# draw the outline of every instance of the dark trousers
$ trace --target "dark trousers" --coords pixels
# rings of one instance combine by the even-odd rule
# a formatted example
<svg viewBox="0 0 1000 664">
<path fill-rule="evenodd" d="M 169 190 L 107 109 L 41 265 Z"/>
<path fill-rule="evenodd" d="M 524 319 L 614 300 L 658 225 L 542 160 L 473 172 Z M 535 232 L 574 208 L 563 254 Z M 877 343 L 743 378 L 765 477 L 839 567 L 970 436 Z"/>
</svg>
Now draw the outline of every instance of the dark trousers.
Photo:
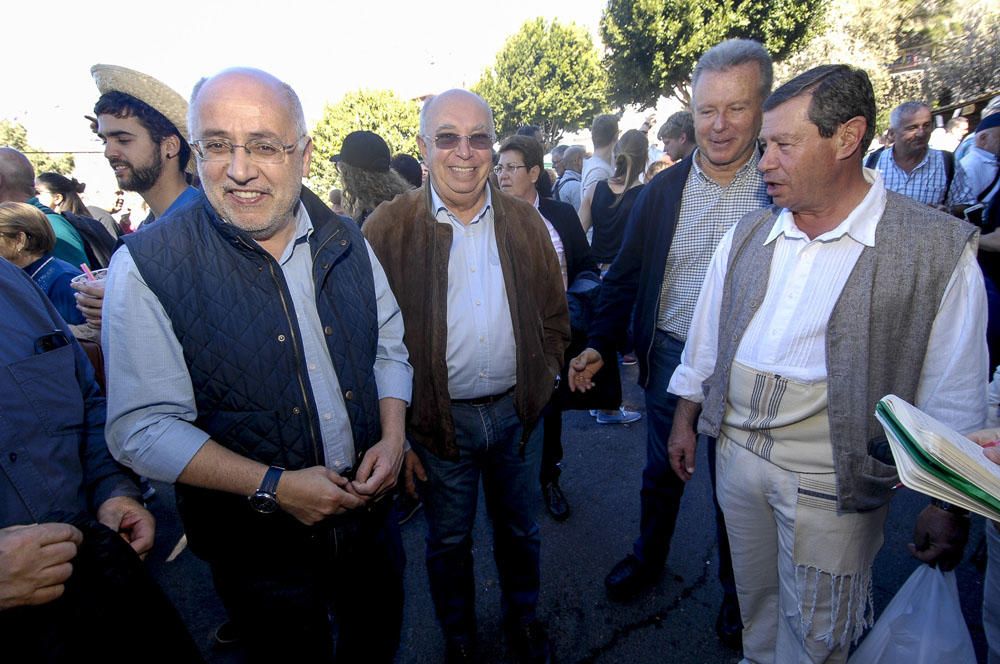
<svg viewBox="0 0 1000 664">
<path fill-rule="evenodd" d="M 561 473 L 560 464 L 563 458 L 563 448 L 561 440 L 563 411 L 559 408 L 553 400 L 546 407 L 542 414 L 543 438 L 543 447 L 540 472 L 540 482 L 543 487 L 550 483 L 557 482 Z"/>
<path fill-rule="evenodd" d="M 670 380 L 679 363 L 684 343 L 661 331 L 657 330 L 650 356 L 649 375 L 646 390 L 647 422 L 647 462 L 642 474 L 640 534 L 634 545 L 634 553 L 640 561 L 657 569 L 665 565 L 685 485 L 670 467 L 667 447 L 678 397 L 666 391 Z M 707 439 L 709 443 L 709 470 L 712 483 L 720 558 L 719 578 L 725 592 L 735 592 L 730 551 L 723 515 L 715 497 L 715 439 Z"/>
<path fill-rule="evenodd" d="M 438 619 L 447 637 L 474 635 L 476 630 L 472 538 L 481 479 L 488 514 L 493 526 L 493 552 L 499 575 L 503 616 L 512 621 L 534 618 L 538 600 L 540 580 L 540 537 L 536 514 L 542 496 L 538 481 L 542 442 L 541 422 L 536 426 L 522 449 L 523 427 L 515 410 L 513 395 L 487 405 L 452 404 L 452 410 L 460 458 L 453 460 L 437 456 L 421 446 L 414 447 L 429 477 L 423 498 L 428 526 L 427 563 L 431 593 Z"/>
<path fill-rule="evenodd" d="M 310 534 L 297 540 L 278 542 L 262 541 L 259 549 L 209 560 L 216 589 L 241 635 L 249 662 L 341 662 L 393 662 L 399 643 L 402 620 L 404 552 L 393 510 L 379 506 L 377 513 L 367 513 L 310 529 Z M 334 528 L 332 523 L 346 524 Z"/>
</svg>

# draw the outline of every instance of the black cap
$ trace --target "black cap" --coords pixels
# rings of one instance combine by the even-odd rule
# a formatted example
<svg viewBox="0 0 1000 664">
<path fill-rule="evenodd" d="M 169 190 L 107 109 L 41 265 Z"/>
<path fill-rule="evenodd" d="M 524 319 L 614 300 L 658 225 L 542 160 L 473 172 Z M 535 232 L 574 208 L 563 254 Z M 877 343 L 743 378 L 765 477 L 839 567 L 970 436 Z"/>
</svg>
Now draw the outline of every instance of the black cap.
<svg viewBox="0 0 1000 664">
<path fill-rule="evenodd" d="M 997 127 L 1000 127 L 1000 112 L 995 112 L 980 121 L 976 128 L 976 132 Z"/>
<path fill-rule="evenodd" d="M 341 161 L 354 167 L 373 172 L 388 172 L 390 168 L 390 151 L 385 141 L 375 133 L 368 131 L 356 131 L 347 135 L 344 139 L 340 153 L 332 157 L 331 161 L 336 163 Z"/>
</svg>

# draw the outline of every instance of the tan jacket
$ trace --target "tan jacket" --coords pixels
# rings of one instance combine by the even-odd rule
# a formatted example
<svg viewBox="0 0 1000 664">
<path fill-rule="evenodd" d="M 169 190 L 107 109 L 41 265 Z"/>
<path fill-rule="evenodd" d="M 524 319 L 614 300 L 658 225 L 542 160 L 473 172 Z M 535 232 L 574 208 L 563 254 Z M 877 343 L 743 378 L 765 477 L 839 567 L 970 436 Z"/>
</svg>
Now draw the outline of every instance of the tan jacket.
<svg viewBox="0 0 1000 664">
<path fill-rule="evenodd" d="M 452 235 L 452 225 L 437 222 L 431 210 L 430 188 L 425 186 L 379 206 L 365 222 L 363 231 L 383 267 L 402 313 L 405 326 L 404 339 L 414 371 L 413 395 L 407 417 L 407 432 L 410 439 L 443 458 L 457 459 L 458 451 L 451 412 L 446 359 L 448 267 Z M 538 421 L 541 410 L 550 399 L 570 336 L 566 299 L 558 262 L 547 230 L 534 207 L 495 189 L 491 191 L 497 244 L 511 316 L 517 354 L 516 367 L 515 407 L 524 427 L 523 443 Z"/>
</svg>

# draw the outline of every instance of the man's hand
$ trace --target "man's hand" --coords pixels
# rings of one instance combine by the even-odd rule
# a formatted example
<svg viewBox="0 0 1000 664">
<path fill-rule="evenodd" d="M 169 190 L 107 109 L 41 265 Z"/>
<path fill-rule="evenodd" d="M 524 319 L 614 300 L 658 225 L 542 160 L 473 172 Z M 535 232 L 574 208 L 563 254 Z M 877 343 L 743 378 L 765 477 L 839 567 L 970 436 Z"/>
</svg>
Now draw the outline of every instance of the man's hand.
<svg viewBox="0 0 1000 664">
<path fill-rule="evenodd" d="M 952 570 L 960 563 L 968 538 L 969 518 L 949 512 L 933 505 L 928 505 L 919 515 L 915 525 L 914 542 L 908 545 L 910 553 L 919 560 L 932 566 L 939 566 L 944 571 Z"/>
<path fill-rule="evenodd" d="M 338 514 L 361 507 L 366 503 L 366 499 L 351 492 L 349 480 L 322 466 L 315 466 L 304 470 L 286 471 L 281 475 L 277 486 L 276 494 L 279 506 L 293 517 L 306 525 L 313 525 L 332 515 Z"/>
<path fill-rule="evenodd" d="M 570 362 L 568 376 L 569 387 L 571 391 L 585 392 L 593 387 L 593 377 L 604 365 L 603 360 L 599 352 L 591 348 L 587 348 Z"/>
<path fill-rule="evenodd" d="M 968 434 L 968 438 L 983 447 L 983 453 L 992 463 L 1000 464 L 1000 432 L 995 428 L 991 428 L 978 431 Z"/>
<path fill-rule="evenodd" d="M 695 462 L 697 439 L 697 433 L 692 429 L 674 427 L 668 440 L 668 456 L 671 467 L 677 476 L 685 482 L 691 479 L 695 470 Z"/>
<path fill-rule="evenodd" d="M 110 498 L 102 503 L 97 512 L 98 521 L 120 535 L 140 557 L 144 558 L 153 547 L 155 534 L 155 519 L 149 511 L 133 498 L 124 496 Z"/>
<path fill-rule="evenodd" d="M 400 439 L 388 439 L 384 438 L 366 452 L 359 466 L 354 480 L 351 484 L 352 492 L 367 498 L 377 499 L 395 487 L 404 458 L 404 442 Z"/>
<path fill-rule="evenodd" d="M 105 282 L 100 281 L 95 283 L 72 283 L 71 286 L 77 291 L 76 296 L 76 305 L 78 309 L 84 316 L 87 322 L 93 326 L 99 328 L 101 327 L 103 302 L 104 298 Z"/>
<path fill-rule="evenodd" d="M 412 449 L 405 453 L 404 466 L 404 483 L 406 492 L 415 499 L 419 500 L 420 498 L 417 487 L 416 481 L 426 482 L 428 478 L 425 470 L 418 456 Z"/>
<path fill-rule="evenodd" d="M 72 561 L 83 538 L 82 533 L 71 525 L 59 523 L 46 523 L 23 526 L 11 526 L 0 530 L 0 611 L 18 606 L 46 604 L 63 595 L 64 584 L 72 574 Z"/>
</svg>

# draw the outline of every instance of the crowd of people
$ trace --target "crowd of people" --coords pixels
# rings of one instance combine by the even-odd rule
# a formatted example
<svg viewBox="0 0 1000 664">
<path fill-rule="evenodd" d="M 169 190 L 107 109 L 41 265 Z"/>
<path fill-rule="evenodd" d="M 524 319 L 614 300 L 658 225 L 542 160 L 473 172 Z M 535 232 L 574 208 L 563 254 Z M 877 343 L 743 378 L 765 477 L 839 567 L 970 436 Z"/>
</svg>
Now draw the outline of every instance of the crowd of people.
<svg viewBox="0 0 1000 664">
<path fill-rule="evenodd" d="M 91 653 L 107 661 L 130 661 L 141 645 L 158 644 L 153 660 L 201 660 L 177 613 L 140 563 L 156 537 L 142 478 L 173 484 L 189 548 L 207 563 L 228 617 L 216 639 L 243 642 L 249 662 L 392 662 L 400 642 L 404 596 L 400 522 L 424 505 L 429 588 L 449 663 L 476 662 L 478 653 L 472 535 L 481 484 L 490 521 L 507 645 L 519 662 L 550 662 L 556 656 L 540 613 L 540 507 L 560 521 L 570 517 L 570 499 L 559 485 L 564 410 L 588 410 L 599 424 L 631 423 L 642 416 L 622 406 L 620 364 L 636 363 L 645 401 L 647 439 L 635 546 L 606 574 L 606 591 L 615 602 L 637 597 L 661 578 L 698 445 L 707 446 L 723 591 L 715 631 L 748 662 L 842 662 L 873 619 L 872 569 L 898 477 L 873 410 L 880 397 L 893 393 L 983 444 L 1000 438 L 996 412 L 988 412 L 987 384 L 1000 359 L 999 100 L 949 126 L 945 149 L 931 148 L 932 108 L 916 100 L 892 110 L 888 144 L 872 152 L 877 100 L 865 71 L 846 65 L 818 66 L 773 89 L 771 57 L 757 41 L 727 39 L 703 53 L 691 75 L 691 109 L 670 115 L 648 145 L 653 120 L 621 134 L 615 114 L 593 118 L 591 155 L 580 145 L 553 146 L 549 173 L 541 133 L 535 126 L 498 138 L 488 103 L 469 90 L 449 89 L 424 101 L 417 140 L 422 160 L 392 152 L 384 139 L 363 127 L 347 136 L 334 161 L 343 186 L 322 199 L 303 185 L 314 154 L 299 97 L 288 84 L 261 70 L 234 67 L 198 81 L 188 101 L 148 74 L 95 64 L 95 129 L 120 188 L 143 196 L 150 213 L 137 232 L 125 233 L 110 215 L 82 204 L 82 184 L 54 173 L 36 174 L 23 153 L 0 147 L 0 334 L 6 404 L 0 415 L 0 620 L 14 661 L 56 661 Z M 915 523 L 913 555 L 946 571 L 959 563 L 968 537 L 969 513 L 934 499 Z M 992 659 L 1000 656 L 1000 532 L 990 523 L 984 622 Z M 112 647 L 93 637 L 109 619 L 126 635 Z"/>
</svg>

